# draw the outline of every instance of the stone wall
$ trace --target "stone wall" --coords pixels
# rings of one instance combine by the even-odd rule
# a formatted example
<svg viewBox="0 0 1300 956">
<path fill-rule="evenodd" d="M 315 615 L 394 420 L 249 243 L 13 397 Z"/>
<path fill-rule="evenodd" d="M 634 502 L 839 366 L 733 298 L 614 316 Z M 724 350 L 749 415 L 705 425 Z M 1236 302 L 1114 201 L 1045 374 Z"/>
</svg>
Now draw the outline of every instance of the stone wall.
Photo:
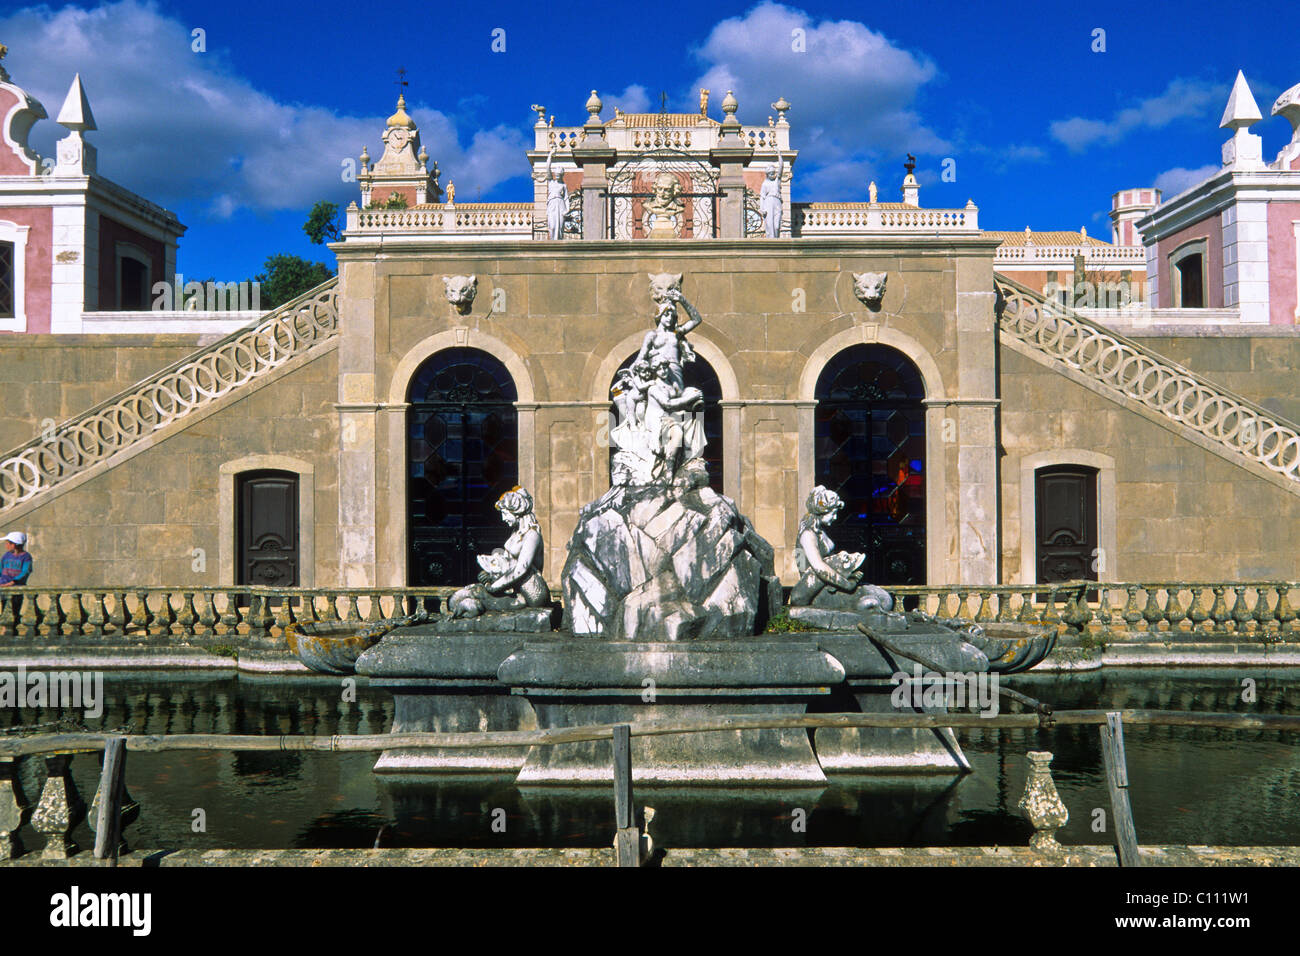
<svg viewBox="0 0 1300 956">
<path fill-rule="evenodd" d="M 196 350 L 202 341 L 198 335 L 0 335 L 0 387 L 3 391 L 4 414 L 0 416 L 0 452 L 7 451 L 39 437 L 46 418 L 60 423 L 92 407 Z"/>
<path fill-rule="evenodd" d="M 1105 557 L 1101 580 L 1128 581 L 1294 580 L 1300 576 L 1300 555 L 1294 544 L 1300 534 L 1300 498 L 1006 347 L 1000 349 L 1002 408 L 1002 576 L 1007 582 L 1032 583 L 1033 558 L 1023 562 L 1022 510 L 1028 502 L 1021 491 L 1029 455 L 1031 467 L 1071 461 L 1102 468 L 1098 504 Z M 1293 374 L 1282 374 L 1300 360 L 1300 337 L 1210 337 L 1180 336 L 1163 338 L 1143 337 L 1143 344 L 1247 397 L 1295 420 L 1300 409 L 1300 392 Z M 1107 523 L 1115 530 L 1109 547 L 1106 540 Z M 1023 515 L 1032 534 L 1033 512 Z"/>
<path fill-rule="evenodd" d="M 299 488 L 315 487 L 304 512 L 303 563 L 311 566 L 306 583 L 334 584 L 338 576 L 337 495 L 337 357 L 332 348 L 312 359 L 293 361 L 291 370 L 259 387 L 245 386 L 208 416 L 199 414 L 146 440 L 137 454 L 79 484 L 75 482 L 15 522 L 28 533 L 36 568 L 31 585 L 212 585 L 233 583 L 233 473 L 225 478 L 230 487 L 222 488 L 222 468 L 286 467 L 311 473 Z M 166 345 L 155 349 L 113 348 L 68 352 L 69 359 L 101 372 L 114 359 L 123 379 L 112 386 L 97 380 L 84 404 L 88 405 L 126 386 L 173 360 Z M 74 377 L 63 387 L 72 393 Z M 18 392 L 6 384 L 6 396 Z"/>
</svg>

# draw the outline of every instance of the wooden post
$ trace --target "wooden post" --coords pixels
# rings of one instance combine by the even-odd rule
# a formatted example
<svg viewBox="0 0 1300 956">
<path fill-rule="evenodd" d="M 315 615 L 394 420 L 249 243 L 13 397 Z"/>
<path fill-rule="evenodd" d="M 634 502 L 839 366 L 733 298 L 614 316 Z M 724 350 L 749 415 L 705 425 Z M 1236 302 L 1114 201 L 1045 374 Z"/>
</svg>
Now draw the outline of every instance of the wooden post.
<svg viewBox="0 0 1300 956">
<path fill-rule="evenodd" d="M 96 835 L 94 853 L 96 859 L 110 858 L 113 866 L 117 866 L 121 833 L 122 805 L 126 756 L 126 738 L 119 736 L 105 741 L 100 784 L 101 799 L 99 803 L 95 831 Z"/>
<path fill-rule="evenodd" d="M 614 845 L 616 852 L 616 865 L 621 867 L 628 866 L 635 867 L 640 865 L 640 832 L 636 824 L 633 803 L 632 770 L 630 740 L 630 726 L 625 724 L 613 727 L 612 740 L 615 799 L 616 834 Z"/>
<path fill-rule="evenodd" d="M 1100 726 L 1103 759 L 1112 808 L 1112 820 L 1115 830 L 1120 866 L 1125 867 L 1138 867 L 1142 865 L 1139 854 L 1137 838 L 1130 804 L 1121 717 L 1118 712 L 1108 712 L 1106 716 L 1106 723 Z"/>
</svg>

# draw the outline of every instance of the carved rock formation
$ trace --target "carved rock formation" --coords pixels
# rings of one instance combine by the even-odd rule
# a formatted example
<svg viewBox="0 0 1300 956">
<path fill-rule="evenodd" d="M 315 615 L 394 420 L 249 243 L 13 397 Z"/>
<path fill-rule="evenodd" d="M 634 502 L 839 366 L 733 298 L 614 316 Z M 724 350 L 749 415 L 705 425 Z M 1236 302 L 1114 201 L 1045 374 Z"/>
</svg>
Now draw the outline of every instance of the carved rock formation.
<svg viewBox="0 0 1300 956">
<path fill-rule="evenodd" d="M 629 488 L 605 507 L 581 518 L 569 545 L 569 555 L 562 575 L 567 619 L 575 635 L 600 635 L 609 640 L 673 640 L 754 636 L 779 605 L 781 593 L 774 571 L 773 550 L 729 499 L 705 486 L 675 494 L 662 487 Z"/>
</svg>

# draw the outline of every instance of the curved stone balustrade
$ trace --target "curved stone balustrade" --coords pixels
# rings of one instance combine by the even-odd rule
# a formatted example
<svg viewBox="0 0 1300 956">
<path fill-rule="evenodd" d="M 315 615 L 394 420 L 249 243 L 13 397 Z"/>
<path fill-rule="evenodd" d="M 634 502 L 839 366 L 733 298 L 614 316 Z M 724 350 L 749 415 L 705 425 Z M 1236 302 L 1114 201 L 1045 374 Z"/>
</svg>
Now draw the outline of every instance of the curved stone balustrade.
<svg viewBox="0 0 1300 956">
<path fill-rule="evenodd" d="M 1090 380 L 1116 392 L 1122 400 L 1143 406 L 1169 421 L 1207 439 L 1230 456 L 1248 460 L 1294 482 L 1300 482 L 1300 427 L 1229 391 L 1141 345 L 1110 330 L 1000 274 L 995 274 L 1001 331 L 1039 354 L 1077 371 Z M 1291 489 L 1300 495 L 1300 483 Z"/>
<path fill-rule="evenodd" d="M 421 606 L 437 613 L 455 588 L 392 588 L 282 589 L 251 587 L 139 588 L 67 588 L 17 587 L 0 590 L 0 637 L 89 641 L 163 643 L 172 637 L 227 637 L 229 644 L 280 644 L 287 625 L 322 621 L 371 622 L 409 614 Z M 942 620 L 962 619 L 982 623 L 1058 624 L 1075 633 L 1097 630 L 1134 637 L 1158 632 L 1162 639 L 1192 639 L 1198 635 L 1235 635 L 1262 643 L 1300 639 L 1300 582 L 1257 582 L 1077 583 L 992 586 L 896 586 L 889 589 L 904 608 L 921 610 Z M 1078 600 L 1086 586 L 1086 601 Z"/>
<path fill-rule="evenodd" d="M 194 353 L 54 429 L 52 435 L 40 437 L 10 452 L 0 462 L 0 511 L 30 499 L 94 465 L 105 460 L 181 418 L 282 365 L 336 335 L 338 329 L 337 280 L 332 279 L 274 311 L 256 323 Z"/>
</svg>

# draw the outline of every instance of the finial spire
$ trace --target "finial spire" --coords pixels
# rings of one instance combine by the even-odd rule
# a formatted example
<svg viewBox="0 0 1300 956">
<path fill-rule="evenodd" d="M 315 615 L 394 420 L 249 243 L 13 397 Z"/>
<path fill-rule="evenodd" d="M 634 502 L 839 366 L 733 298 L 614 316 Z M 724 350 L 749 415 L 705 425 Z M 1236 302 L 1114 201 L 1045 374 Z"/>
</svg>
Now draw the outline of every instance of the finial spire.
<svg viewBox="0 0 1300 956">
<path fill-rule="evenodd" d="M 97 127 L 80 78 L 77 72 L 55 122 L 70 130 L 81 132 L 96 130 Z"/>
<path fill-rule="evenodd" d="M 1242 71 L 1238 70 L 1220 125 L 1221 128 L 1244 129 L 1261 120 L 1262 116 Z"/>
</svg>

